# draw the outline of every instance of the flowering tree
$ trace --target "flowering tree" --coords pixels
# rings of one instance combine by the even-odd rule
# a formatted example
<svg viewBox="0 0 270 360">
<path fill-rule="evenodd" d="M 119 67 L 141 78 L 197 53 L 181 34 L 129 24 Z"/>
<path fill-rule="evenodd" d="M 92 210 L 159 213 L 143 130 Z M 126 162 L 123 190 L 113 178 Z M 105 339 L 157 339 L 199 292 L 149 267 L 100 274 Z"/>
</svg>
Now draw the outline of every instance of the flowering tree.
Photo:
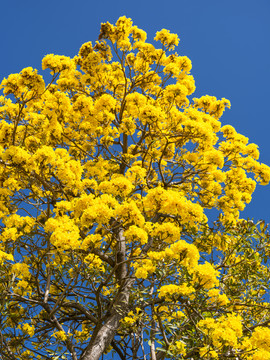
<svg viewBox="0 0 270 360">
<path fill-rule="evenodd" d="M 115 25 L 102 23 L 99 39 L 94 46 L 89 42 L 82 45 L 78 55 L 73 58 L 49 54 L 43 59 L 42 67 L 51 71 L 51 82 L 46 86 L 41 75 L 31 68 L 24 69 L 18 74 L 12 74 L 2 81 L 0 136 L 0 215 L 1 219 L 0 252 L 0 305 L 1 309 L 0 344 L 0 358 L 4 360 L 49 359 L 95 360 L 102 359 L 250 359 L 261 360 L 270 359 L 270 314 L 268 286 L 269 273 L 268 258 L 270 247 L 267 226 L 239 219 L 239 213 L 251 199 L 256 183 L 266 185 L 270 179 L 270 168 L 258 162 L 258 148 L 228 125 L 221 127 L 220 118 L 230 101 L 209 96 L 187 100 L 195 89 L 190 60 L 173 52 L 179 41 L 177 36 L 164 29 L 156 33 L 155 40 L 161 42 L 160 49 L 146 42 L 146 33 L 133 25 L 130 19 L 121 16 Z M 215 209 L 216 222 L 207 221 L 208 209 Z"/>
</svg>

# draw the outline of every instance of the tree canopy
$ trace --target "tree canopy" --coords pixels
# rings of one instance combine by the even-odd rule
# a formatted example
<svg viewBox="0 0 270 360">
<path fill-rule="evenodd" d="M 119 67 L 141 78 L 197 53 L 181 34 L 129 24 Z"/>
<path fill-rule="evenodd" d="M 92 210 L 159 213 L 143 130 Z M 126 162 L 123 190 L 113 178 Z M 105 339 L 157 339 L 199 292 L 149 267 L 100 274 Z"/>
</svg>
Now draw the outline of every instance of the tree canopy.
<svg viewBox="0 0 270 360">
<path fill-rule="evenodd" d="M 241 219 L 240 213 L 250 201 L 257 183 L 267 185 L 270 179 L 270 167 L 259 162 L 259 149 L 230 125 L 221 126 L 220 118 L 230 101 L 206 95 L 199 98 L 189 98 L 195 89 L 191 60 L 174 52 L 179 40 L 178 36 L 164 29 L 156 33 L 157 47 L 146 41 L 146 33 L 124 16 L 114 24 L 102 23 L 98 41 L 85 43 L 74 58 L 50 54 L 44 57 L 41 68 L 50 70 L 51 78 L 47 85 L 38 71 L 29 67 L 4 79 L 1 84 L 3 94 L 0 98 L 0 227 L 0 358 L 4 360 L 57 359 L 88 360 L 109 359 L 133 360 L 196 359 L 270 359 L 269 253 L 270 245 L 267 224 Z"/>
</svg>

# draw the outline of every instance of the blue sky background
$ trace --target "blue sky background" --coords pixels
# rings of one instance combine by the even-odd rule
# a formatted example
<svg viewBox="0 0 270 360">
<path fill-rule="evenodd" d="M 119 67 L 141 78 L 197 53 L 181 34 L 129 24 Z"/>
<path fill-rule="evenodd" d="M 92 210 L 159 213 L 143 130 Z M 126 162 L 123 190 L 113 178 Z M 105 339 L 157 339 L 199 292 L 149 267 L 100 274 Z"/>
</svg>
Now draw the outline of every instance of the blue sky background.
<svg viewBox="0 0 270 360">
<path fill-rule="evenodd" d="M 155 0 L 116 1 L 58 0 L 35 1 L 31 0 L 1 1 L 1 21 L 2 33 L 1 40 L 0 79 L 29 66 L 36 68 L 41 72 L 41 59 L 49 53 L 71 56 L 76 55 L 82 43 L 97 40 L 101 21 L 114 23 L 122 14 L 132 18 L 135 24 L 146 31 L 148 35 L 148 41 L 152 42 L 156 31 L 165 28 L 179 35 L 181 41 L 177 50 L 179 54 L 188 56 L 193 62 L 193 73 L 196 83 L 196 97 L 208 94 L 221 98 L 228 98 L 232 104 L 231 110 L 227 110 L 222 118 L 223 123 L 230 123 L 239 132 L 250 138 L 250 141 L 259 145 L 261 155 L 260 160 L 270 166 L 270 118 L 269 114 L 270 94 L 270 0 L 203 0 L 169 0 L 165 1 Z M 241 216 L 270 221 L 270 186 L 266 187 L 258 186 L 251 202 Z"/>
</svg>

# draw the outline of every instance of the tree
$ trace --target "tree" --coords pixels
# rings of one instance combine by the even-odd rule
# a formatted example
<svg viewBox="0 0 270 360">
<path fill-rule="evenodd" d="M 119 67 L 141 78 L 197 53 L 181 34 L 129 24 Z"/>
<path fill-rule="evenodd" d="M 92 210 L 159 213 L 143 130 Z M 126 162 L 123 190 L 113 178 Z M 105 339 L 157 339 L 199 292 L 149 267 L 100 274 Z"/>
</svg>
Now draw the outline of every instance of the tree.
<svg viewBox="0 0 270 360">
<path fill-rule="evenodd" d="M 78 55 L 72 58 L 50 54 L 43 59 L 42 68 L 51 70 L 51 81 L 46 85 L 41 75 L 29 67 L 2 80 L 0 139 L 0 212 L 1 220 L 0 255 L 1 295 L 0 358 L 4 360 L 50 359 L 96 360 L 101 359 L 256 359 L 270 359 L 270 315 L 268 281 L 270 244 L 267 225 L 241 219 L 239 213 L 251 199 L 256 183 L 266 185 L 270 179 L 270 168 L 258 162 L 259 154 L 256 144 L 249 144 L 247 138 L 228 125 L 221 127 L 220 117 L 230 101 L 209 96 L 188 100 L 195 88 L 190 59 L 173 52 L 179 41 L 177 36 L 164 29 L 156 33 L 155 40 L 161 42 L 161 49 L 146 42 L 146 33 L 132 24 L 130 19 L 121 16 L 116 24 L 102 24 L 99 39 L 93 47 L 90 41 L 82 45 Z"/>
</svg>

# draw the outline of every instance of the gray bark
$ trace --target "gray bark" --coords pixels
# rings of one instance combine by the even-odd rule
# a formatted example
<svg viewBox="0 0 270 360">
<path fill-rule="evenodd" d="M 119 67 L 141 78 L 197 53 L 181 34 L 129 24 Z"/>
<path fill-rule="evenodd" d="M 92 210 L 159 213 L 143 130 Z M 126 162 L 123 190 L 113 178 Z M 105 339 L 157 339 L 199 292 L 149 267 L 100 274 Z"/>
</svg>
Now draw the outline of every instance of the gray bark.
<svg viewBox="0 0 270 360">
<path fill-rule="evenodd" d="M 93 343 L 91 342 L 82 356 L 81 360 L 97 360 L 100 358 L 104 351 L 110 344 L 114 337 L 116 331 L 119 325 L 119 320 L 120 322 L 121 317 L 119 314 L 115 314 L 111 316 L 101 328 L 98 332 Z"/>
<path fill-rule="evenodd" d="M 125 242 L 125 238 L 123 235 L 123 231 L 124 230 L 120 229 L 117 235 L 118 246 L 118 250 L 116 254 L 116 263 L 115 274 L 116 280 L 120 286 L 120 290 L 116 298 L 110 314 L 105 321 L 103 325 L 97 325 L 94 331 L 91 339 L 89 344 L 86 348 L 80 359 L 81 360 L 99 360 L 102 355 L 106 349 L 111 343 L 119 326 L 120 321 L 126 314 L 128 306 L 130 289 L 135 280 L 131 279 L 126 279 L 127 274 L 127 270 L 125 260 L 126 255 Z"/>
</svg>

